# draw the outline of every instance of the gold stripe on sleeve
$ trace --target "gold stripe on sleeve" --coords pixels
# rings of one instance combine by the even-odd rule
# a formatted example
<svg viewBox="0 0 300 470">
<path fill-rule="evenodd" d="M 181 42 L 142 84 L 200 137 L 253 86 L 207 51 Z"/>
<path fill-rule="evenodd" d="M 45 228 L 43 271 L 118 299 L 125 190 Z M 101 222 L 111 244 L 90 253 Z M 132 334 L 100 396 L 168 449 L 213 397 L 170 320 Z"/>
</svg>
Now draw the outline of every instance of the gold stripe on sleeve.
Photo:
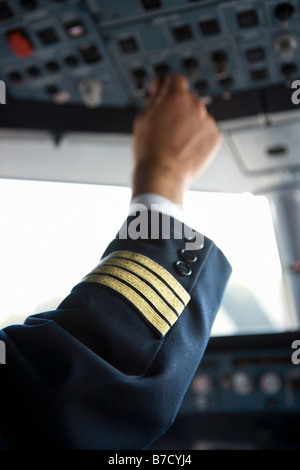
<svg viewBox="0 0 300 470">
<path fill-rule="evenodd" d="M 116 291 L 132 303 L 148 321 L 161 335 L 165 335 L 170 328 L 176 321 L 191 298 L 188 293 L 172 274 L 156 262 L 145 256 L 137 253 L 127 251 L 113 252 L 105 258 L 102 259 L 100 263 L 93 271 L 83 278 L 81 282 L 93 282 L 107 286 Z"/>
<path fill-rule="evenodd" d="M 164 319 L 158 315 L 150 305 L 135 291 L 133 289 L 122 282 L 112 277 L 103 275 L 89 275 L 83 279 L 83 282 L 95 282 L 107 286 L 116 291 L 130 301 L 141 313 L 159 332 L 163 336 L 169 331 L 170 325 L 166 323 Z"/>
<path fill-rule="evenodd" d="M 137 275 L 144 280 L 148 282 L 151 286 L 155 288 L 169 305 L 180 315 L 185 305 L 183 303 L 165 283 L 158 277 L 153 273 L 139 264 L 135 262 L 128 260 L 120 258 L 111 257 L 110 259 L 103 263 L 104 266 L 111 265 L 119 267 L 124 268 L 132 273 Z M 97 269 L 94 271 L 97 272 Z"/>
<path fill-rule="evenodd" d="M 141 264 L 152 271 L 160 276 L 172 289 L 182 301 L 185 305 L 190 301 L 190 296 L 186 290 L 183 287 L 169 271 L 168 271 L 160 265 L 151 259 L 143 255 L 137 253 L 131 252 L 117 252 L 113 253 L 113 257 L 119 257 L 135 261 Z"/>
<path fill-rule="evenodd" d="M 113 276 L 120 280 L 124 281 L 135 289 L 146 298 L 147 302 L 153 305 L 161 315 L 162 315 L 172 326 L 177 319 L 177 316 L 174 312 L 163 300 L 149 285 L 144 282 L 139 278 L 133 274 L 121 268 L 113 266 L 100 265 L 94 273 L 94 275 L 101 274 L 105 274 Z"/>
</svg>

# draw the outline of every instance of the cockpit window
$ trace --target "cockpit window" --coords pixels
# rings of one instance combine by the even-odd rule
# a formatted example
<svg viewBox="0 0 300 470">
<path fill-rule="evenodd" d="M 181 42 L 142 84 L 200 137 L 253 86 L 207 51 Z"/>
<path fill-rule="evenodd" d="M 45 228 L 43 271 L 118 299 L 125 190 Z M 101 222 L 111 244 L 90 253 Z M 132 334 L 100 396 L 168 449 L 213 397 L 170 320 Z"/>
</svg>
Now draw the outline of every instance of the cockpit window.
<svg viewBox="0 0 300 470">
<path fill-rule="evenodd" d="M 105 248 L 114 237 L 127 215 L 131 194 L 130 189 L 125 187 L 89 185 L 82 184 L 11 180 L 2 179 L 0 183 L 1 202 L 0 215 L 1 236 L 0 251 L 1 266 L 0 271 L 1 290 L 0 303 L 0 327 L 15 323 L 23 322 L 28 315 L 56 308 L 77 282 L 97 264 Z M 246 334 L 282 331 L 293 327 L 288 311 L 282 281 L 282 272 L 268 202 L 265 197 L 248 194 L 226 194 L 191 191 L 186 194 L 184 215 L 186 223 L 213 240 L 228 258 L 233 268 L 233 272 L 225 293 L 221 307 L 213 328 L 213 335 Z"/>
</svg>

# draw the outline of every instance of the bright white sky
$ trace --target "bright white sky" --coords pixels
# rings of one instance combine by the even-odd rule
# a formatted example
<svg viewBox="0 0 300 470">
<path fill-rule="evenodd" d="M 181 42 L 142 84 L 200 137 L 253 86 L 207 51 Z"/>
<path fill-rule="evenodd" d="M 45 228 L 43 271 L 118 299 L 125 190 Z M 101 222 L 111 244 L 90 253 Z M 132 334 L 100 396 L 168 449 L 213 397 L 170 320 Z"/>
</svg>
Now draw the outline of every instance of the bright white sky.
<svg viewBox="0 0 300 470">
<path fill-rule="evenodd" d="M 0 283 L 1 287 L 0 306 L 0 327 L 23 320 L 32 313 L 55 308 L 81 278 L 96 266 L 105 248 L 114 237 L 127 214 L 131 193 L 130 188 L 60 183 L 6 180 L 0 180 L 1 205 L 0 210 Z M 237 195 L 188 192 L 185 203 L 185 217 L 187 223 L 213 240 L 224 252 L 233 266 L 233 273 L 230 284 L 245 286 L 252 291 L 271 322 L 275 330 L 285 328 L 288 323 L 281 295 L 281 269 L 267 200 L 262 197 L 255 197 L 249 194 Z M 221 309 L 214 327 L 214 334 L 231 334 L 239 330 L 232 323 L 225 310 Z"/>
</svg>

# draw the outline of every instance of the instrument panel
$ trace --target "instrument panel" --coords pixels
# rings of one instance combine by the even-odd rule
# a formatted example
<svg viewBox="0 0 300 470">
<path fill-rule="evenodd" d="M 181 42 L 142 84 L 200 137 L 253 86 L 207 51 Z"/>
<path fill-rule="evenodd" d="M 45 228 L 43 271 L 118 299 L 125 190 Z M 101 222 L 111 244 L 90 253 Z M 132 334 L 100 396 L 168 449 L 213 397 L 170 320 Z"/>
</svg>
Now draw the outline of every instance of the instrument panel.
<svg viewBox="0 0 300 470">
<path fill-rule="evenodd" d="M 294 411 L 299 410 L 300 402 L 300 369 L 293 359 L 292 339 L 286 346 L 280 345 L 276 346 L 276 335 L 274 335 L 274 345 L 263 346 L 258 344 L 255 349 L 251 349 L 250 343 L 254 343 L 254 338 L 246 338 L 245 342 L 249 341 L 248 348 L 236 348 L 221 351 L 208 349 L 198 369 L 183 403 L 181 413 L 224 412 L 238 412 L 243 411 L 254 412 L 266 410 L 273 411 Z M 210 342 L 218 345 L 218 337 Z M 231 338 L 233 344 L 237 342 L 237 338 Z M 268 335 L 265 335 L 266 341 L 268 341 Z"/>
<path fill-rule="evenodd" d="M 8 96 L 13 100 L 25 100 L 58 104 L 74 104 L 92 108 L 101 106 L 116 108 L 141 107 L 148 92 L 150 81 L 155 77 L 162 77 L 170 73 L 183 73 L 188 77 L 191 89 L 210 105 L 217 98 L 227 101 L 244 92 L 259 91 L 258 104 L 263 108 L 266 98 L 260 93 L 273 87 L 287 88 L 297 76 L 300 53 L 300 3 L 296 0 L 285 2 L 275 0 L 223 1 L 201 0 L 133 0 L 125 1 L 73 0 L 58 1 L 50 0 L 0 0 L 0 78 L 5 82 Z"/>
<path fill-rule="evenodd" d="M 230 450 L 288 449 L 299 450 L 300 442 L 298 430 L 300 399 L 300 375 L 299 332 L 293 332 L 225 337 L 215 337 L 211 338 L 204 356 L 187 392 L 175 421 L 166 434 L 153 444 L 153 449 Z"/>
</svg>

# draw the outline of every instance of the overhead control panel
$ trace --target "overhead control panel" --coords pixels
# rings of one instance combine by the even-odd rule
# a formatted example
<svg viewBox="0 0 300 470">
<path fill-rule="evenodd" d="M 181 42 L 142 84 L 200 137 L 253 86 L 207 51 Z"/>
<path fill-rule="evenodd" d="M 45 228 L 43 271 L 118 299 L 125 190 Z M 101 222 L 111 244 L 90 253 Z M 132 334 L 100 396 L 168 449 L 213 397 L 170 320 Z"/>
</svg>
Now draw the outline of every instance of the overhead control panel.
<svg viewBox="0 0 300 470">
<path fill-rule="evenodd" d="M 216 97 L 229 101 L 236 94 L 248 91 L 266 90 L 273 86 L 289 87 L 299 73 L 300 55 L 300 2 L 296 0 L 285 2 L 277 0 L 230 1 L 192 0 L 121 0 L 110 1 L 89 0 L 0 0 L 0 77 L 6 84 L 8 96 L 13 99 L 65 104 L 77 104 L 93 108 L 101 106 L 117 108 L 138 107 L 143 103 L 153 77 L 162 77 L 171 72 L 183 73 L 188 77 L 192 89 L 210 105 Z"/>
</svg>

